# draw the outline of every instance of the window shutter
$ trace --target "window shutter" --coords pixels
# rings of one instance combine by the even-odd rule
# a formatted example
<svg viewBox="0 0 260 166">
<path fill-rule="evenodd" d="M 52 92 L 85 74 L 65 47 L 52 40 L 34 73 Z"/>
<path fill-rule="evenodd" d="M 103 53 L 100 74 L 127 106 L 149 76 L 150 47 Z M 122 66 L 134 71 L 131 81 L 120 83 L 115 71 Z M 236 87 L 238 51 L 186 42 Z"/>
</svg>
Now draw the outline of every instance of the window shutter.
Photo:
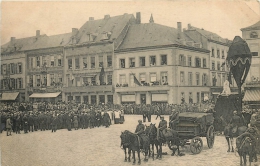
<svg viewBox="0 0 260 166">
<path fill-rule="evenodd" d="M 21 78 L 21 87 L 20 87 L 22 90 L 23 86 L 23 78 Z"/>
<path fill-rule="evenodd" d="M 8 64 L 7 67 L 7 72 L 5 73 L 10 74 L 10 64 Z"/>
<path fill-rule="evenodd" d="M 33 87 L 36 87 L 36 77 L 37 76 L 33 75 Z"/>
<path fill-rule="evenodd" d="M 50 86 L 50 74 L 47 74 L 47 86 Z"/>
</svg>

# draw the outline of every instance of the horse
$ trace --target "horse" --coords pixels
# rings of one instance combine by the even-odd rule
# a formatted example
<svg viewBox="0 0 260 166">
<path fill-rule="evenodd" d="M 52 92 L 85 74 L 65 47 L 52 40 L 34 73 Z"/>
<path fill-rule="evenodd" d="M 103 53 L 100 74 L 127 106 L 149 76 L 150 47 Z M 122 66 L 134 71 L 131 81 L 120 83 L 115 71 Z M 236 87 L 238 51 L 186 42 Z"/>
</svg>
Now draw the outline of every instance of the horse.
<svg viewBox="0 0 260 166">
<path fill-rule="evenodd" d="M 149 144 L 149 139 L 148 137 L 145 141 L 141 139 L 138 135 L 131 132 L 127 130 L 123 131 L 125 132 L 122 132 L 120 137 L 121 139 L 121 145 L 123 145 L 128 146 L 131 151 L 132 151 L 133 155 L 133 163 L 134 165 L 136 161 L 135 156 L 135 151 L 137 151 L 138 157 L 138 164 L 141 164 L 140 155 L 141 148 L 144 152 L 145 158 L 144 160 L 145 162 L 148 161 L 148 153 L 150 142 Z M 145 136 L 147 137 L 146 134 Z"/>
<path fill-rule="evenodd" d="M 232 127 L 232 126 L 225 121 L 223 117 L 220 117 L 221 121 L 222 119 L 222 123 L 225 127 L 224 128 L 224 134 L 228 144 L 228 148 L 227 152 L 230 152 L 230 148 L 232 153 L 233 151 L 234 153 L 233 142 L 233 138 L 238 136 L 244 133 L 247 129 L 247 127 L 243 125 L 243 126 L 238 127 L 236 132 L 234 133 L 233 134 Z"/>
<path fill-rule="evenodd" d="M 129 147 L 129 142 L 131 141 L 127 140 L 130 138 L 128 137 L 127 136 L 124 132 L 121 132 L 120 139 L 121 137 L 121 143 L 120 147 L 124 150 L 125 156 L 125 160 L 123 161 L 127 162 L 125 161 L 131 162 L 131 149 Z M 128 153 L 128 158 L 127 156 Z M 128 148 L 128 152 L 127 150 Z"/>
<path fill-rule="evenodd" d="M 246 166 L 247 159 L 246 158 L 247 154 L 249 157 L 249 165 L 251 166 L 251 162 L 253 162 L 253 157 L 257 162 L 256 150 L 255 152 L 256 145 L 256 141 L 257 141 L 255 137 L 251 133 L 247 132 L 244 133 L 237 137 L 236 142 L 236 148 L 238 153 L 240 157 L 240 166 Z"/>
<path fill-rule="evenodd" d="M 152 150 L 150 146 L 149 151 L 149 158 L 151 155 L 151 151 L 152 153 L 152 157 L 154 161 L 154 146 L 156 147 L 157 155 L 157 157 L 155 158 L 159 159 L 157 158 L 161 159 L 162 155 L 162 143 L 157 140 L 157 129 L 155 125 L 156 124 L 152 124 L 151 122 L 150 126 L 147 126 L 145 132 L 147 136 L 148 136 L 150 141 L 150 145 L 152 145 Z M 158 148 L 159 146 L 159 150 Z"/>
</svg>

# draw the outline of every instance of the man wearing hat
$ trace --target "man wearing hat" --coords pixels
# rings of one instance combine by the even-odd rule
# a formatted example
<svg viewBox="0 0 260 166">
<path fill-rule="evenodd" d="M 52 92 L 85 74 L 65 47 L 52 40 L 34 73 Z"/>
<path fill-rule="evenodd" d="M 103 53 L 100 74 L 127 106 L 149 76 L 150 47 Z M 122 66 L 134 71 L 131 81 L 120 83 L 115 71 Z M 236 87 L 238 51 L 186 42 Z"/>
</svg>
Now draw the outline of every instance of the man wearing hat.
<svg viewBox="0 0 260 166">
<path fill-rule="evenodd" d="M 6 125 L 7 135 L 8 137 L 10 135 L 11 137 L 12 125 L 10 117 L 12 116 L 8 115 L 6 122 Z M 10 133 L 10 134 L 9 135 L 9 133 Z"/>
<path fill-rule="evenodd" d="M 143 123 L 142 125 L 142 120 L 138 120 L 138 124 L 135 131 L 135 134 L 137 134 L 141 140 L 139 140 L 139 146 L 142 141 L 143 143 L 143 147 L 144 145 L 144 141 L 146 141 L 146 137 L 145 136 L 147 135 L 144 134 L 145 130 L 145 127 Z"/>
<path fill-rule="evenodd" d="M 157 132 L 158 136 L 157 134 L 157 139 L 159 139 L 159 134 L 161 134 L 165 135 L 167 126 L 167 122 L 168 121 L 164 120 L 164 116 L 161 116 L 160 118 L 161 120 L 158 126 L 159 132 Z"/>
<path fill-rule="evenodd" d="M 231 127 L 233 135 L 234 134 L 237 132 L 237 128 L 241 126 L 242 122 L 242 119 L 237 115 L 237 111 L 235 111 L 234 110 L 233 115 L 230 122 Z"/>
</svg>

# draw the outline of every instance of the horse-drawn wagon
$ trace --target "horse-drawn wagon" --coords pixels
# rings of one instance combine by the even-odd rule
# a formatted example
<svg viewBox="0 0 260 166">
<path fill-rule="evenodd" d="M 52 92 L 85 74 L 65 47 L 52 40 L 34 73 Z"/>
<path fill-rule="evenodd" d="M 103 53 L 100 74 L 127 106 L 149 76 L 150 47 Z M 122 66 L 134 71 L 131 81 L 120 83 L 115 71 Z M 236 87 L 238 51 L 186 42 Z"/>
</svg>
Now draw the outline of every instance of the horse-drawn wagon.
<svg viewBox="0 0 260 166">
<path fill-rule="evenodd" d="M 214 139 L 215 139 L 213 123 L 214 119 L 212 113 L 200 113 L 188 112 L 184 112 L 179 114 L 179 123 L 173 128 L 178 132 L 180 140 L 182 146 L 186 145 L 190 145 L 190 149 L 193 154 L 197 154 L 201 152 L 203 147 L 203 142 L 201 138 L 199 137 L 206 137 L 207 141 L 208 148 L 212 148 L 214 144 Z"/>
</svg>

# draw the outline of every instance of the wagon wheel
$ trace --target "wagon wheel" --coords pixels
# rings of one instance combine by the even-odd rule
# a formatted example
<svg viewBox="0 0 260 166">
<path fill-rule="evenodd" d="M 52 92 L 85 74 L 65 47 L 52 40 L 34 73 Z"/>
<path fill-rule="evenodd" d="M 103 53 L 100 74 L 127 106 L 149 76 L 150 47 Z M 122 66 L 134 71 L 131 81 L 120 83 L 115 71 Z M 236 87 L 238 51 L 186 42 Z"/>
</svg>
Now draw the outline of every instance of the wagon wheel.
<svg viewBox="0 0 260 166">
<path fill-rule="evenodd" d="M 190 145 L 190 149 L 193 154 L 199 154 L 202 150 L 203 146 L 203 142 L 201 138 L 200 137 L 196 137 L 192 139 Z"/>
<path fill-rule="evenodd" d="M 212 148 L 214 144 L 215 136 L 214 132 L 214 128 L 212 125 L 208 128 L 207 133 L 207 138 L 206 136 L 207 140 L 207 144 L 209 148 Z"/>
</svg>

